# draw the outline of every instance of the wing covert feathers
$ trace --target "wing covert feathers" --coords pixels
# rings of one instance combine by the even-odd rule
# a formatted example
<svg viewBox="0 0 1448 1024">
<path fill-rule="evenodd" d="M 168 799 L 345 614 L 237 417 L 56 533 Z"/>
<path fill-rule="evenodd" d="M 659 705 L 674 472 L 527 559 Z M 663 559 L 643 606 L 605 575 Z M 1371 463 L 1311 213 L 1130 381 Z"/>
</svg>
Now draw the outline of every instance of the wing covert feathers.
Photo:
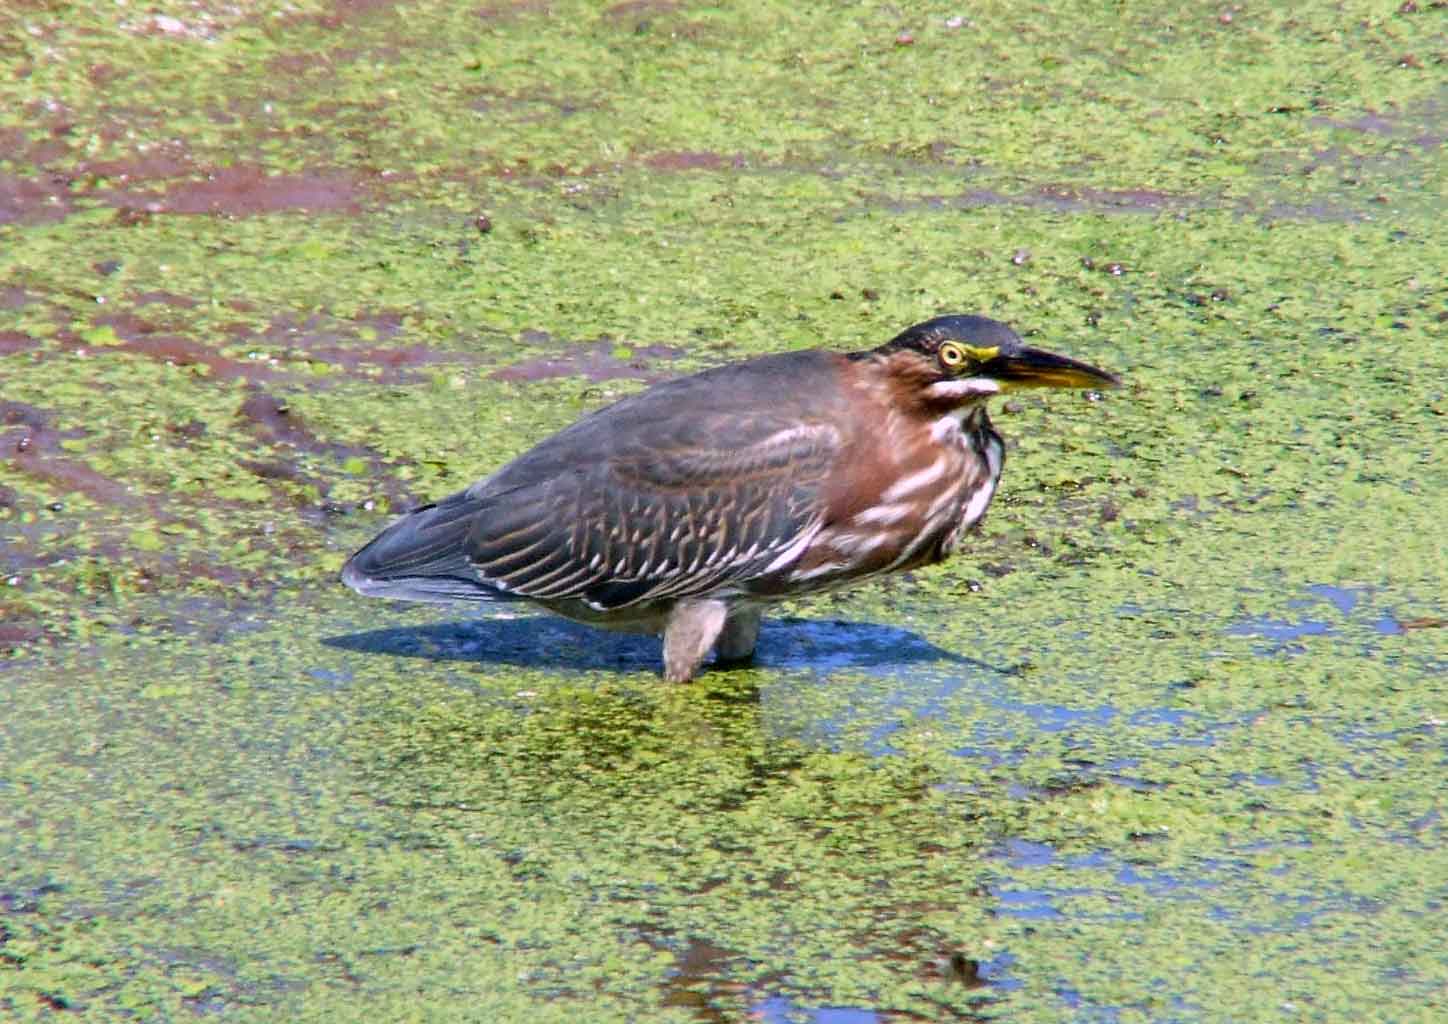
<svg viewBox="0 0 1448 1024">
<path fill-rule="evenodd" d="M 348 561 L 343 579 L 361 592 L 417 600 L 524 598 L 547 602 L 582 601 L 596 611 L 707 593 L 782 571 L 798 557 L 822 525 L 825 484 L 846 446 L 831 411 L 794 395 L 791 368 L 822 353 L 798 353 L 707 373 L 656 387 L 585 418 L 470 488 L 401 518 Z M 742 417 L 733 401 L 744 387 L 753 415 Z"/>
</svg>

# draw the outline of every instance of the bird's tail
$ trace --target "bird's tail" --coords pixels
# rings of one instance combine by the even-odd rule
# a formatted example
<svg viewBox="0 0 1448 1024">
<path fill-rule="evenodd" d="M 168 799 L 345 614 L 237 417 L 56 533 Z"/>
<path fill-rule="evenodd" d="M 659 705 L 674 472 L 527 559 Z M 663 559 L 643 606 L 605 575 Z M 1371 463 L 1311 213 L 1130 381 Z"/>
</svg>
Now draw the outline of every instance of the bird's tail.
<svg viewBox="0 0 1448 1024">
<path fill-rule="evenodd" d="M 478 515 L 484 513 L 485 503 L 463 491 L 405 514 L 347 560 L 341 575 L 342 582 L 361 594 L 403 600 L 434 602 L 510 600 L 508 595 L 481 581 L 467 556 L 466 541 Z"/>
</svg>

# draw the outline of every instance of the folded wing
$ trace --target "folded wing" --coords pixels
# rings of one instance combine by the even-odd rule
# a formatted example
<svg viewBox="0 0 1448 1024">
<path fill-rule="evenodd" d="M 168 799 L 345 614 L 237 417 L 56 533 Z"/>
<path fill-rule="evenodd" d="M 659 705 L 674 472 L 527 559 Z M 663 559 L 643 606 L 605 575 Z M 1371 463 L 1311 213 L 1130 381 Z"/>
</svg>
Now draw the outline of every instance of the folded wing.
<svg viewBox="0 0 1448 1024">
<path fill-rule="evenodd" d="M 714 592 L 780 572 L 795 562 L 823 524 L 822 490 L 843 449 L 844 440 L 828 418 L 794 402 L 791 414 L 767 412 L 743 418 L 707 395 L 689 395 L 683 383 L 674 393 L 666 386 L 605 409 L 561 432 L 488 479 L 397 521 L 347 562 L 343 580 L 363 593 L 415 600 L 487 600 L 523 598 L 548 602 L 582 601 L 601 613 L 637 604 Z"/>
</svg>

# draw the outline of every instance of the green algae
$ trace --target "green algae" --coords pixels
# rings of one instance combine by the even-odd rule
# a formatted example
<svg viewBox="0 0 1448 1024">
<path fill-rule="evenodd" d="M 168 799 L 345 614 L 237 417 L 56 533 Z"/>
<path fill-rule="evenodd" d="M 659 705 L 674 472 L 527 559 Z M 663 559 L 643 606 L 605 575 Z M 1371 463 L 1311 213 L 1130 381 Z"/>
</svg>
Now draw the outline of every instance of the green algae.
<svg viewBox="0 0 1448 1024">
<path fill-rule="evenodd" d="M 202 1012 L 232 1019 L 722 1020 L 846 1005 L 890 1019 L 1429 1020 L 1442 1016 L 1443 670 L 1445 364 L 1441 8 L 1314 4 L 1283 11 L 1071 4 L 919 8 L 638 5 L 205 5 L 157 3 L 145 12 L 31 6 L 1 13 L 0 156 L 0 628 L 7 707 L 0 730 L 0 1006 L 10 1017 L 168 1020 Z M 1122 392 L 1021 396 L 996 415 L 1010 445 L 1005 482 L 984 528 L 948 566 L 794 606 L 766 625 L 759 667 L 662 688 L 652 646 L 526 620 L 436 625 L 456 614 L 359 603 L 333 583 L 340 560 L 400 506 L 464 485 L 580 415 L 657 377 L 794 346 L 861 348 L 945 309 L 989 311 L 1050 347 L 1123 372 Z M 597 346 L 627 372 L 499 375 Z"/>
</svg>

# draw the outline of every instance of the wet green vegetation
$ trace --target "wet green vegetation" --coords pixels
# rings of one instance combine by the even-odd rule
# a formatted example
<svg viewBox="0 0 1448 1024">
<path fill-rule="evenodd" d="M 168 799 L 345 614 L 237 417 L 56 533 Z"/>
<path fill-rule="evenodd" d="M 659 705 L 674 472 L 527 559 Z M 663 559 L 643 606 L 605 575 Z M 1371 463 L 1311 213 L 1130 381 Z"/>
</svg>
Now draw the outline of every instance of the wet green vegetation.
<svg viewBox="0 0 1448 1024">
<path fill-rule="evenodd" d="M 1312 3 L 1287 11 L 1169 5 L 725 6 L 630 4 L 24 4 L 0 13 L 0 1017 L 247 1020 L 930 1021 L 1435 1020 L 1445 1015 L 1444 836 L 1448 381 L 1446 7 Z M 859 349 L 944 310 L 989 312 L 1046 346 L 1122 372 L 1129 386 L 1107 396 L 1020 396 L 995 415 L 1011 446 L 1002 490 L 982 531 L 950 565 L 794 606 L 766 624 L 758 665 L 671 688 L 657 680 L 657 645 L 539 618 L 493 618 L 359 601 L 333 582 L 342 558 L 396 511 L 469 482 L 583 413 L 655 379 L 766 351 L 814 345 Z"/>
</svg>

